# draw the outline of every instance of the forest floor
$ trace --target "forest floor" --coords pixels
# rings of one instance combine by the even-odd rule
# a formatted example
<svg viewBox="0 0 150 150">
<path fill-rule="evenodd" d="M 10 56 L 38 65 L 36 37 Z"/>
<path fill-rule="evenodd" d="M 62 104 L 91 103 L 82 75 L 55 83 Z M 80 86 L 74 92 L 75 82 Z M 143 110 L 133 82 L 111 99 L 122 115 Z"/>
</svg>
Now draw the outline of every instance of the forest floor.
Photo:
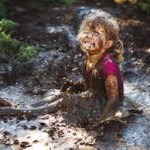
<svg viewBox="0 0 150 150">
<path fill-rule="evenodd" d="M 150 149 L 150 107 L 150 56 L 150 23 L 145 14 L 136 6 L 125 4 L 120 6 L 110 2 L 96 3 L 89 2 L 85 3 L 77 3 L 71 6 L 64 6 L 45 1 L 41 2 L 30 1 L 30 2 L 16 0 L 7 4 L 8 18 L 13 20 L 19 23 L 19 25 L 13 34 L 13 37 L 23 42 L 36 46 L 39 50 L 38 56 L 33 60 L 20 65 L 16 73 L 2 81 L 1 82 L 0 97 L 23 107 L 48 96 L 52 96 L 57 93 L 64 82 L 66 78 L 75 80 L 80 78 L 82 75 L 83 59 L 76 40 L 76 36 L 80 23 L 85 15 L 93 11 L 100 10 L 105 11 L 113 15 L 118 21 L 120 28 L 120 37 L 124 44 L 124 61 L 122 64 L 122 73 L 124 78 L 125 88 L 125 97 L 137 103 L 139 107 L 145 110 L 144 115 L 135 117 L 130 120 L 129 125 L 120 132 L 116 137 L 112 137 L 109 139 L 99 139 L 96 135 L 95 131 L 89 132 L 82 128 L 68 125 L 65 120 L 63 112 L 61 111 L 51 115 L 48 114 L 39 116 L 38 118 L 10 118 L 0 119 L 0 148 L 5 150 L 12 149 L 18 150 L 19 149 L 34 150 L 41 149 L 45 150 L 50 149 L 101 149 L 116 149 L 120 150 L 125 149 L 143 150 Z M 72 68 L 77 68 L 77 73 L 72 73 Z"/>
</svg>

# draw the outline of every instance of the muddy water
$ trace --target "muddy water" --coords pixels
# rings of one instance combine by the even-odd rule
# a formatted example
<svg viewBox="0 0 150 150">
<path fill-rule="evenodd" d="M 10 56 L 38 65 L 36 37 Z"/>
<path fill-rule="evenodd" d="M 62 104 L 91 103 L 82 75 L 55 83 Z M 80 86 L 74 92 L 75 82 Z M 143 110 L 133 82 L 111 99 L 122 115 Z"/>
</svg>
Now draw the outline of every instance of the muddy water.
<svg viewBox="0 0 150 150">
<path fill-rule="evenodd" d="M 131 66 L 135 63 L 130 61 L 131 57 L 127 57 L 122 67 L 123 69 L 125 88 L 124 95 L 125 93 L 125 98 L 136 103 L 138 107 L 144 110 L 143 115 L 138 115 L 132 118 L 127 126 L 121 131 L 120 136 L 116 139 L 107 140 L 102 140 L 98 139 L 95 132 L 87 132 L 84 128 L 80 128 L 67 125 L 64 119 L 62 111 L 55 114 L 49 115 L 43 115 L 36 118 L 24 118 L 18 119 L 19 118 L 0 119 L 0 149 L 9 150 L 16 150 L 21 148 L 28 150 L 36 150 L 41 149 L 45 150 L 52 149 L 112 149 L 124 150 L 125 149 L 129 149 L 145 150 L 150 149 L 150 84 L 149 86 L 150 77 L 143 72 L 142 74 L 140 67 L 135 67 Z M 75 38 L 76 31 L 75 27 L 71 27 L 70 25 L 63 24 L 61 25 L 55 25 L 57 26 L 50 25 L 44 28 L 47 33 L 51 35 L 59 34 L 59 36 L 64 36 L 67 41 L 71 47 L 71 50 L 67 50 L 63 46 L 58 49 L 53 48 L 49 51 L 40 52 L 36 59 L 33 62 L 33 75 L 39 78 L 45 75 L 44 78 L 39 79 L 40 85 L 34 82 L 35 78 L 29 77 L 28 79 L 24 77 L 19 78 L 15 84 L 10 86 L 6 86 L 0 89 L 0 97 L 7 99 L 9 101 L 13 102 L 14 105 L 19 105 L 19 107 L 29 107 L 29 104 L 42 99 L 46 97 L 51 97 L 59 92 L 53 84 L 57 84 L 60 80 L 62 83 L 63 77 L 76 79 L 80 79 L 82 73 L 76 74 L 72 74 L 71 71 L 72 68 L 77 67 L 81 70 L 82 65 L 81 58 L 82 60 L 82 55 L 78 53 L 76 37 Z M 76 19 L 80 22 L 84 15 L 85 15 L 92 11 L 97 11 L 97 10 L 84 7 L 81 7 L 76 10 L 77 14 Z M 131 73 L 128 77 L 124 74 L 130 70 L 131 68 L 133 73 L 139 74 L 140 72 L 140 76 L 136 76 Z M 40 88 L 44 88 L 46 89 L 43 94 L 39 95 L 36 93 L 40 92 Z M 47 88 L 47 83 L 51 83 L 49 88 Z M 126 68 L 127 62 L 131 67 Z M 53 41 L 57 44 L 60 43 L 57 41 Z M 29 87 L 32 91 L 33 92 L 29 92 Z M 101 13 L 106 14 L 102 11 Z M 67 71 L 67 74 L 64 73 Z M 60 87 L 60 84 L 57 86 Z"/>
<path fill-rule="evenodd" d="M 92 149 L 96 149 L 100 148 L 107 149 L 105 148 L 112 149 L 137 149 L 149 149 L 150 137 L 150 107 L 148 107 L 150 104 L 149 100 L 150 96 L 148 93 L 146 93 L 139 89 L 141 84 L 135 84 L 130 82 L 125 81 L 125 96 L 132 101 L 137 103 L 140 107 L 144 109 L 144 114 L 139 116 L 134 117 L 129 123 L 126 128 L 121 131 L 121 136 L 119 140 L 110 142 L 106 141 L 102 141 L 96 138 L 96 133 L 87 132 L 85 129 L 74 127 L 68 126 L 65 122 L 62 112 L 58 112 L 57 114 L 53 115 L 47 115 L 39 116 L 38 118 L 26 119 L 19 120 L 15 118 L 2 120 L 0 122 L 0 138 L 2 142 L 12 146 L 7 146 L 1 145 L 0 149 L 17 149 L 21 147 L 28 150 L 40 148 L 46 150 L 50 148 L 53 149 L 68 149 L 72 148 L 77 149 L 85 149 L 83 148 Z M 12 100 L 17 104 L 21 98 L 22 102 L 20 100 L 20 106 L 25 106 L 27 107 L 29 103 L 33 102 L 33 97 L 25 95 L 20 91 L 17 90 L 16 87 L 11 86 L 6 88 L 0 92 L 1 97 L 7 98 L 8 100 Z M 55 94 L 59 93 L 59 90 L 52 90 L 44 95 L 50 97 Z M 15 142 L 19 142 L 19 144 L 14 144 Z M 25 144 L 24 146 L 24 142 L 28 142 Z"/>
</svg>

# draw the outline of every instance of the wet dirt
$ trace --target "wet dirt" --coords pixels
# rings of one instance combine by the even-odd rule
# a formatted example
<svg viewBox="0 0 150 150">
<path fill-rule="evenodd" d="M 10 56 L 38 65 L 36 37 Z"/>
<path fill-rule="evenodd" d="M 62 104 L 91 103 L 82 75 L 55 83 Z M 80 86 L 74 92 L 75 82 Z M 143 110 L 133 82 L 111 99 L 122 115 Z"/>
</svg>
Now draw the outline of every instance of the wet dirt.
<svg viewBox="0 0 150 150">
<path fill-rule="evenodd" d="M 137 103 L 139 107 L 144 110 L 144 115 L 133 116 L 130 120 L 126 128 L 122 129 L 116 136 L 113 136 L 109 139 L 102 139 L 98 138 L 95 131 L 89 132 L 82 128 L 67 125 L 64 119 L 63 112 L 57 112 L 56 114 L 39 116 L 37 119 L 31 118 L 6 118 L 0 120 L 0 149 L 14 149 L 16 150 L 20 148 L 28 150 L 33 149 L 72 149 L 116 149 L 120 150 L 129 149 L 145 150 L 150 149 L 150 76 L 150 64 L 149 60 L 150 52 L 150 24 L 146 18 L 137 8 L 125 5 L 123 6 L 119 6 L 106 4 L 86 3 L 79 3 L 69 7 L 63 6 L 49 2 L 37 2 L 15 1 L 8 4 L 8 17 L 20 24 L 12 35 L 19 40 L 34 45 L 39 48 L 39 53 L 37 57 L 31 61 L 20 65 L 15 74 L 15 82 L 9 84 L 1 79 L 0 97 L 4 98 L 16 105 L 19 104 L 20 107 L 25 107 L 34 102 L 57 93 L 66 78 L 74 80 L 82 80 L 82 72 L 83 62 L 82 53 L 77 45 L 76 36 L 80 23 L 84 16 L 90 12 L 100 9 L 110 13 L 117 19 L 120 26 L 120 37 L 124 44 L 124 61 L 122 64 L 122 73 L 124 78 L 125 92 L 125 98 Z M 75 72 L 71 70 L 77 68 Z M 12 79 L 10 75 L 9 80 Z"/>
</svg>

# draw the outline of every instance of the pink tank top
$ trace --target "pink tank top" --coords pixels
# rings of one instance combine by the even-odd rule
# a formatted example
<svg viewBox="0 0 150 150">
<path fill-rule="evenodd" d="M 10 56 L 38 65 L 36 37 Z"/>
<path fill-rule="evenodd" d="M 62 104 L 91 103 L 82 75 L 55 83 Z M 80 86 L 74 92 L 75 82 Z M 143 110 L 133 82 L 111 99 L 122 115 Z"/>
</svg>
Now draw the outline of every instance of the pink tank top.
<svg viewBox="0 0 150 150">
<path fill-rule="evenodd" d="M 115 59 L 113 58 L 111 54 L 107 53 L 104 53 L 103 55 L 98 61 L 94 68 L 87 72 L 85 70 L 87 69 L 84 69 L 84 77 L 86 85 L 86 89 L 90 88 L 94 89 L 94 90 L 99 92 L 105 97 L 107 97 L 106 93 L 105 80 L 106 80 L 108 76 L 113 75 L 117 77 L 118 85 L 118 90 L 120 98 L 121 100 L 123 97 L 123 82 L 122 77 L 119 66 Z"/>
</svg>

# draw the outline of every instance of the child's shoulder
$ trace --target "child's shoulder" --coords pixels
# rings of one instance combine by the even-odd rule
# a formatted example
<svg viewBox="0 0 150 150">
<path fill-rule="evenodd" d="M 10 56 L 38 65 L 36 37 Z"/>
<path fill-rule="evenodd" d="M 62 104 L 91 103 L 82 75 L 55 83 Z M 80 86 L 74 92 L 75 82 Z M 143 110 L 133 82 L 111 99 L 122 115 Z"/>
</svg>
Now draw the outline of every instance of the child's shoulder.
<svg viewBox="0 0 150 150">
<path fill-rule="evenodd" d="M 107 53 L 105 54 L 104 55 L 102 58 L 101 62 L 102 72 L 107 75 L 115 75 L 118 71 L 119 67 L 118 64 L 111 54 Z"/>
<path fill-rule="evenodd" d="M 117 62 L 110 53 L 106 53 L 102 56 L 101 63 L 104 65 L 109 65 L 109 64 L 113 65 L 117 65 Z"/>
</svg>

